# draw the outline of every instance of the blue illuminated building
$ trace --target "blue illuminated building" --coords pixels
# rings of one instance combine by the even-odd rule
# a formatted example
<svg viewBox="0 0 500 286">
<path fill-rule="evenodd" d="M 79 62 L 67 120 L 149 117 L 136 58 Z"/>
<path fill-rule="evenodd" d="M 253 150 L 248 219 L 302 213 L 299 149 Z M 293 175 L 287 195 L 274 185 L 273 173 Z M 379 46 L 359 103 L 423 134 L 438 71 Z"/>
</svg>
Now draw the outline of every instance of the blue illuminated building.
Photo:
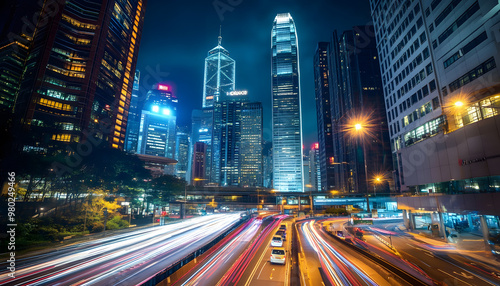
<svg viewBox="0 0 500 286">
<path fill-rule="evenodd" d="M 220 95 L 225 94 L 235 89 L 235 61 L 229 56 L 229 52 L 221 46 L 222 37 L 219 34 L 218 41 L 218 45 L 207 53 L 208 55 L 205 60 L 203 100 L 203 108 L 211 107 Z"/>
<path fill-rule="evenodd" d="M 172 158 L 175 156 L 176 133 L 177 99 L 170 91 L 170 87 L 162 84 L 156 84 L 153 89 L 149 91 L 142 111 L 139 131 L 138 146 L 138 153 L 148 155 Z"/>
<path fill-rule="evenodd" d="M 303 156 L 302 146 L 301 123 L 301 100 L 299 80 L 299 56 L 297 35 L 294 20 L 288 12 L 284 14 L 278 14 L 274 20 L 272 32 L 272 97 L 273 109 L 272 113 L 273 135 L 273 186 L 277 191 L 302 192 L 303 188 L 302 156 Z"/>
<path fill-rule="evenodd" d="M 141 117 L 141 106 L 143 102 L 140 99 L 139 91 L 140 71 L 136 69 L 133 86 L 132 94 L 129 111 L 128 121 L 125 142 L 125 151 L 132 153 L 137 153 L 137 148 L 139 128 Z"/>
</svg>

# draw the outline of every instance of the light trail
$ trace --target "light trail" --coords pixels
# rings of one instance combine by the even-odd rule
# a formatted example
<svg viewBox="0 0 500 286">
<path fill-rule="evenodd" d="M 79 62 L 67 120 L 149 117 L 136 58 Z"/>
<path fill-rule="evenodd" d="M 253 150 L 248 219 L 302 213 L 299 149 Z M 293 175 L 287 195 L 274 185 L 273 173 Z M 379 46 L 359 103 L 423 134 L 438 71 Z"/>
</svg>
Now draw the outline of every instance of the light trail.
<svg viewBox="0 0 500 286">
<path fill-rule="evenodd" d="M 168 225 L 140 230 L 120 235 L 83 243 L 70 247 L 63 254 L 53 253 L 39 256 L 32 262 L 28 262 L 16 268 L 16 276 L 13 280 L 5 275 L 0 276 L 0 284 L 21 285 L 96 285 L 111 284 L 134 285 L 153 275 L 181 259 L 226 230 L 240 219 L 239 214 L 221 214 L 196 218 Z"/>
<path fill-rule="evenodd" d="M 367 285 L 379 285 L 371 279 L 363 270 L 348 259 L 328 243 L 317 231 L 314 227 L 314 221 L 309 221 L 301 224 L 301 229 L 308 242 L 318 255 L 319 260 L 322 267 L 327 278 L 332 285 L 351 285 L 355 286 L 359 285 L 363 285 L 359 280 L 363 282 Z"/>
<path fill-rule="evenodd" d="M 239 258 L 227 272 L 217 284 L 217 286 L 232 285 L 237 285 L 247 268 L 257 252 L 264 242 L 267 236 L 280 224 L 283 219 L 288 216 L 275 216 L 272 221 L 259 235 L 251 245 Z M 253 275 L 251 275 L 250 280 Z"/>
<path fill-rule="evenodd" d="M 227 243 L 217 250 L 215 254 L 211 256 L 209 260 L 186 280 L 182 285 L 187 285 L 191 286 L 198 285 L 203 285 L 217 270 L 228 266 L 224 264 L 235 252 L 242 243 L 245 243 L 255 236 L 259 229 L 261 224 L 260 220 L 251 219 L 242 229 L 239 233 L 235 233 L 232 237 L 229 238 Z"/>
</svg>

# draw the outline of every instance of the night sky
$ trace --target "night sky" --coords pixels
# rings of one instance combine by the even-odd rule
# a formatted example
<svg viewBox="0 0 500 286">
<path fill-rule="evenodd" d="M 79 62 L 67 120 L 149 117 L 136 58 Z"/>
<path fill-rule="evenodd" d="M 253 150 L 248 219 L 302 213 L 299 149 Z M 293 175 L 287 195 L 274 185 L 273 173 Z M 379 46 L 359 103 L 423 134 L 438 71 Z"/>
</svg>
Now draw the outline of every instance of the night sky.
<svg viewBox="0 0 500 286">
<path fill-rule="evenodd" d="M 141 92 L 145 92 L 154 83 L 160 81 L 170 84 L 179 100 L 178 125 L 190 125 L 191 110 L 201 108 L 202 104 L 204 61 L 208 51 L 217 45 L 219 26 L 222 25 L 222 45 L 230 52 L 230 56 L 236 61 L 236 89 L 248 89 L 250 100 L 263 102 L 264 109 L 264 140 L 271 140 L 271 29 L 276 14 L 290 12 L 295 21 L 299 42 L 303 127 L 303 140 L 307 147 L 317 141 L 316 114 L 314 88 L 313 57 L 318 41 L 330 41 L 332 33 L 335 29 L 340 33 L 355 26 L 368 24 L 371 20 L 368 0 L 354 1 L 316 0 L 302 1 L 280 0 L 214 0 L 194 1 L 176 0 L 172 1 L 148 0 L 137 68 L 141 71 Z M 220 3 L 219 13 L 214 5 Z M 224 4 L 227 9 L 224 13 Z"/>
</svg>

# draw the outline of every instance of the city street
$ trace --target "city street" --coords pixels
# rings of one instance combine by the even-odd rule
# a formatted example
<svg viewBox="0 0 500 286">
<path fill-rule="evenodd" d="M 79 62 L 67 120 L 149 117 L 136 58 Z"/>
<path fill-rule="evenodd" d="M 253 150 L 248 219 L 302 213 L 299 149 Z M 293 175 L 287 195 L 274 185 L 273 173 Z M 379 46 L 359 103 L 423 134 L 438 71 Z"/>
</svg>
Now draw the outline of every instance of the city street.
<svg viewBox="0 0 500 286">
<path fill-rule="evenodd" d="M 44 254 L 18 260 L 18 267 L 15 279 L 9 279 L 5 274 L 3 262 L 2 266 L 0 284 L 15 285 L 137 285 L 206 244 L 240 220 L 240 214 L 224 214 L 199 217 L 164 226 L 144 229 L 106 238 L 73 245 Z"/>
</svg>

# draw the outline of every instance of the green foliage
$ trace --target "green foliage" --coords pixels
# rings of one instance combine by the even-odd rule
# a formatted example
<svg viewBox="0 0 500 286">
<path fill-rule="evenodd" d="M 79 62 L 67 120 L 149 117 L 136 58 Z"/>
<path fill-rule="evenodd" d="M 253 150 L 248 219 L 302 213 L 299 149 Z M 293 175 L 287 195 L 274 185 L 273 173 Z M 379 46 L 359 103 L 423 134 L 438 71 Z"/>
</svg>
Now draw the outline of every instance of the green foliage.
<svg viewBox="0 0 500 286">
<path fill-rule="evenodd" d="M 111 220 L 107 221 L 106 228 L 110 230 L 117 229 L 127 228 L 129 225 L 130 224 L 126 221 L 121 219 L 121 217 L 117 215 L 118 216 L 114 216 Z"/>
<path fill-rule="evenodd" d="M 101 232 L 104 230 L 104 224 L 101 222 L 94 222 L 90 227 L 89 231 L 92 233 L 96 233 Z"/>
</svg>

